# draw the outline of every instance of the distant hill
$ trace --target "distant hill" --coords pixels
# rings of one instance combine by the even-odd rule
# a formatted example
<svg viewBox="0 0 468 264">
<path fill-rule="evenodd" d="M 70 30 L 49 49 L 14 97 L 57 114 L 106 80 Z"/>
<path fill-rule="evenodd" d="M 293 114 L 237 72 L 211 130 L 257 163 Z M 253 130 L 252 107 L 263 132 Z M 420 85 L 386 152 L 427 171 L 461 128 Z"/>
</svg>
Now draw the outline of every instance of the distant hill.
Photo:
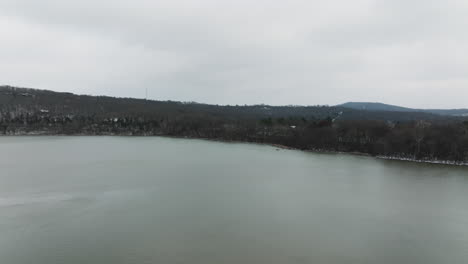
<svg viewBox="0 0 468 264">
<path fill-rule="evenodd" d="M 366 102 L 349 102 L 337 106 L 352 109 L 370 111 L 380 111 L 403 112 L 417 112 L 430 113 L 439 115 L 454 116 L 468 116 L 468 109 L 419 109 L 409 108 L 398 106 L 380 103 Z"/>
<path fill-rule="evenodd" d="M 168 117 L 176 119 L 185 118 L 191 119 L 200 117 L 230 120 L 248 119 L 253 120 L 265 118 L 281 118 L 298 117 L 310 120 L 329 118 L 343 120 L 380 120 L 384 121 L 447 120 L 438 113 L 419 111 L 410 111 L 410 109 L 393 107 L 389 109 L 384 104 L 362 103 L 350 103 L 338 106 L 280 106 L 258 105 L 238 105 L 232 106 L 203 104 L 191 102 L 162 101 L 127 98 L 118 98 L 106 96 L 99 96 L 79 95 L 68 93 L 8 86 L 0 86 L 0 116 L 8 113 L 18 115 L 40 113 L 45 111 L 52 116 L 68 115 L 81 116 L 90 116 L 102 118 L 125 116 L 156 118 Z"/>
<path fill-rule="evenodd" d="M 337 106 L 348 108 L 360 110 L 375 111 L 389 111 L 408 112 L 418 112 L 414 109 L 408 108 L 392 105 L 380 103 L 366 102 L 348 102 Z"/>
</svg>

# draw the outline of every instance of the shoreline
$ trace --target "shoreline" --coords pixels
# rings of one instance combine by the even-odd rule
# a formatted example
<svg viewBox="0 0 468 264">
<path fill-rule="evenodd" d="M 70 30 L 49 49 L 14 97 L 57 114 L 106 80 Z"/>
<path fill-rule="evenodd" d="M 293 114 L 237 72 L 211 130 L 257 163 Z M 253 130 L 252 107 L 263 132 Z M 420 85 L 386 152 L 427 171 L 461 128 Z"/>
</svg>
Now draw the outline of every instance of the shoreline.
<svg viewBox="0 0 468 264">
<path fill-rule="evenodd" d="M 468 162 L 461 162 L 446 160 L 424 160 L 408 158 L 399 157 L 385 156 L 381 156 L 379 155 L 374 157 L 378 159 L 388 160 L 401 161 L 405 162 L 422 163 L 438 165 L 442 165 L 459 166 L 468 166 Z"/>
<path fill-rule="evenodd" d="M 33 132 L 31 133 L 21 133 L 10 135 L 0 135 L 0 137 L 44 137 L 48 136 L 67 137 L 139 137 L 158 137 L 178 139 L 189 139 L 204 140 L 222 143 L 247 144 L 254 144 L 268 146 L 280 149 L 307 152 L 319 154 L 341 154 L 370 157 L 377 159 L 383 160 L 407 162 L 437 165 L 456 166 L 468 166 L 468 162 L 462 162 L 447 160 L 425 160 L 403 157 L 379 155 L 374 156 L 368 153 L 358 152 L 349 152 L 320 149 L 301 149 L 284 145 L 274 143 L 258 142 L 250 141 L 232 140 L 211 138 L 180 136 L 162 135 L 147 135 L 103 134 L 97 134 L 93 135 L 87 134 L 52 134 L 45 132 Z"/>
</svg>

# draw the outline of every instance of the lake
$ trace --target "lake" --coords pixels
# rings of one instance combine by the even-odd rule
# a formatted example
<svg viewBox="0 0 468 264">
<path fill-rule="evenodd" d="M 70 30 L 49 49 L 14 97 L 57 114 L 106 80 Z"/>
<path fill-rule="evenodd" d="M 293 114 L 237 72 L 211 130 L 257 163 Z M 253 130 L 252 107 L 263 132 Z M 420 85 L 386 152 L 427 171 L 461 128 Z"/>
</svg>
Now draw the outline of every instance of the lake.
<svg viewBox="0 0 468 264">
<path fill-rule="evenodd" d="M 368 157 L 339 154 L 319 154 L 288 150 L 279 150 L 271 146 L 153 137 L 0 137 L 0 264 L 70 264 L 173 263 L 214 264 L 303 263 L 436 264 L 466 264 L 468 260 L 468 168 L 381 160 Z"/>
</svg>

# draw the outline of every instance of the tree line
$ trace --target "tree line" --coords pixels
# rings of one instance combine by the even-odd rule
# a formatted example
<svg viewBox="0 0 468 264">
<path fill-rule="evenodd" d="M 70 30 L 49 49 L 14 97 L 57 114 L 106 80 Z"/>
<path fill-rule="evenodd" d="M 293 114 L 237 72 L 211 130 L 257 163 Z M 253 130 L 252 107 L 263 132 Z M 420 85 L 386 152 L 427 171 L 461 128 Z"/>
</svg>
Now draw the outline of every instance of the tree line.
<svg viewBox="0 0 468 264">
<path fill-rule="evenodd" d="M 7 88 L 3 87 L 0 91 L 0 134 L 7 135 L 41 134 L 54 135 L 115 135 L 150 136 L 157 135 L 264 143 L 281 145 L 302 150 L 356 152 L 372 155 L 427 160 L 447 160 L 461 162 L 468 162 L 468 123 L 467 119 L 440 116 L 423 113 L 387 113 L 352 110 L 335 107 L 312 106 L 308 107 L 276 107 L 260 105 L 254 106 L 220 106 L 191 103 L 151 101 L 121 98 L 84 96 L 39 90 Z"/>
</svg>

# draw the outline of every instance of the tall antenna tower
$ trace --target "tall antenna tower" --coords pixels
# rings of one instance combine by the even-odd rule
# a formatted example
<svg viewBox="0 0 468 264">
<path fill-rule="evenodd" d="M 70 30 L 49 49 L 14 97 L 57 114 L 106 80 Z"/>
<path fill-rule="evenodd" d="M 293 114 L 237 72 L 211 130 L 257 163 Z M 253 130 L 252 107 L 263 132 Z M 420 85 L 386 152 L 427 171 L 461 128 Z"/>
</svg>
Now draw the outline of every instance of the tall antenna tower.
<svg viewBox="0 0 468 264">
<path fill-rule="evenodd" d="M 146 88 L 145 93 L 145 100 L 148 100 L 148 88 Z"/>
</svg>

